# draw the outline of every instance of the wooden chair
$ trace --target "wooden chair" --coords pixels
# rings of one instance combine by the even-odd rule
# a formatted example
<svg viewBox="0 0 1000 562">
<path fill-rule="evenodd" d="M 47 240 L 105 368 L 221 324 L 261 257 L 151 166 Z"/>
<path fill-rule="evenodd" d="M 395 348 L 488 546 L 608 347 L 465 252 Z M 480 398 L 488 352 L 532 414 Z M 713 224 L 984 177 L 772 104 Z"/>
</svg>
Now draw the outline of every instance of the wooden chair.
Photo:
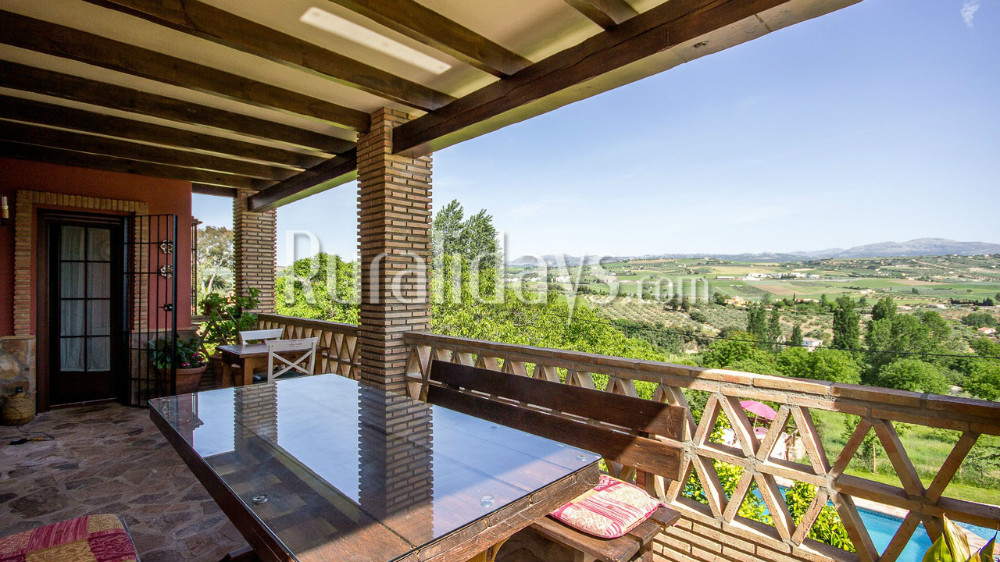
<svg viewBox="0 0 1000 562">
<path fill-rule="evenodd" d="M 271 382 L 276 378 L 291 373 L 296 373 L 300 375 L 310 375 L 314 374 L 317 345 L 319 337 L 285 340 L 267 340 L 268 354 L 267 381 Z M 276 360 L 280 369 L 275 371 Z M 295 355 L 294 360 L 287 357 L 291 355 Z"/>
<path fill-rule="evenodd" d="M 284 328 L 277 328 L 275 329 L 251 330 L 239 332 L 241 346 L 245 346 L 252 342 L 265 342 L 270 340 L 281 339 L 284 334 Z"/>
<path fill-rule="evenodd" d="M 434 361 L 426 385 L 428 402 L 601 454 L 609 465 L 627 466 L 675 480 L 679 478 L 685 412 L 683 408 L 662 403 L 456 364 Z M 532 523 L 530 531 L 573 550 L 574 560 L 616 562 L 652 560 L 652 540 L 662 529 L 677 522 L 680 513 L 662 506 L 652 517 L 622 537 L 608 540 L 586 535 L 547 517 Z"/>
</svg>

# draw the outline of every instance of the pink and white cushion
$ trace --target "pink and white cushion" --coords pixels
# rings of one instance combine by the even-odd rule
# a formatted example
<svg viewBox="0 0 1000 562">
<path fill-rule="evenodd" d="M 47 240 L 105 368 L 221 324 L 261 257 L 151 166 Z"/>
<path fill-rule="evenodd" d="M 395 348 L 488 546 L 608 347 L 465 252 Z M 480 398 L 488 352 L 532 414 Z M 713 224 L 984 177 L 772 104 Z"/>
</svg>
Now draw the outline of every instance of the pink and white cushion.
<svg viewBox="0 0 1000 562">
<path fill-rule="evenodd" d="M 0 538 L 0 562 L 136 562 L 138 558 L 134 545 L 123 522 L 115 515 L 103 514 L 82 517 L 48 525 L 6 537 Z"/>
<path fill-rule="evenodd" d="M 662 503 L 637 486 L 602 474 L 597 486 L 549 514 L 557 520 L 580 531 L 600 538 L 611 539 L 623 536 L 647 519 L 657 510 Z"/>
</svg>

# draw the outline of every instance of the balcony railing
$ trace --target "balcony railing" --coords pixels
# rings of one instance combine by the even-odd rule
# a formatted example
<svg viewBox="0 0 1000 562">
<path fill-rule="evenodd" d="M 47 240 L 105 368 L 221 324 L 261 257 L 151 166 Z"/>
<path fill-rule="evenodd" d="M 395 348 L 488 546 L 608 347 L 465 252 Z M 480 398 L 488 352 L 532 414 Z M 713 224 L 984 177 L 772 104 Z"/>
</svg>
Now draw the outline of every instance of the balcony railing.
<svg viewBox="0 0 1000 562">
<path fill-rule="evenodd" d="M 410 333 L 405 336 L 411 350 L 407 368 L 411 396 L 418 397 L 429 374 L 430 361 L 436 359 L 591 388 L 601 386 L 608 392 L 638 397 L 636 380 L 655 387 L 652 399 L 688 408 L 682 464 L 685 474 L 696 473 L 708 504 L 699 503 L 682 495 L 686 481 L 673 481 L 629 467 L 611 466 L 608 470 L 625 479 L 633 479 L 683 514 L 683 521 L 658 537 L 655 553 L 666 560 L 744 560 L 803 561 L 850 560 L 894 562 L 922 521 L 933 539 L 940 534 L 941 515 L 990 528 L 1000 519 L 1000 508 L 942 495 L 981 434 L 1000 435 L 1000 403 L 845 384 L 762 375 L 465 339 L 424 333 Z M 929 486 L 924 487 L 900 440 L 893 422 L 957 431 L 961 435 Z M 875 433 L 901 482 L 902 488 L 845 473 L 846 468 L 870 432 Z M 908 511 L 897 533 L 880 555 L 855 504 L 855 498 Z M 811 414 L 814 409 L 850 415 L 854 429 L 842 451 L 830 462 Z M 851 553 L 806 537 L 828 501 L 834 505 L 858 554 Z M 816 497 L 796 525 L 785 503 L 780 485 L 798 481 L 815 486 Z M 739 401 L 749 399 L 777 404 L 777 416 L 763 436 L 757 435 Z M 776 458 L 772 450 L 793 423 L 805 454 L 803 463 Z M 742 517 L 737 512 L 755 483 L 774 525 L 768 525 Z M 742 469 L 734 492 L 727 496 L 714 466 L 717 461 Z M 724 414 L 735 435 L 728 446 L 710 438 L 719 416 Z M 682 388 L 708 397 L 700 420 L 695 419 Z"/>
<path fill-rule="evenodd" d="M 287 339 L 318 337 L 316 373 L 335 373 L 356 380 L 360 378 L 360 352 L 357 342 L 358 325 L 339 323 L 270 314 L 258 314 L 258 325 L 259 329 L 272 329 L 283 328 Z"/>
</svg>

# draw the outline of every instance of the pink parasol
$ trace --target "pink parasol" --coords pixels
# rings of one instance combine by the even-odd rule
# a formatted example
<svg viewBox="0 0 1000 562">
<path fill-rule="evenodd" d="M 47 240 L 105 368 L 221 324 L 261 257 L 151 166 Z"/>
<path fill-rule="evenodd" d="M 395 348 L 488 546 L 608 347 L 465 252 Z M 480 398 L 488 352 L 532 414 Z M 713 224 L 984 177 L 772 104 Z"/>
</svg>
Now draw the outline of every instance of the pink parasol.
<svg viewBox="0 0 1000 562">
<path fill-rule="evenodd" d="M 770 420 L 774 420 L 777 414 L 777 412 L 770 407 L 760 402 L 747 400 L 749 401 L 741 401 L 740 404 L 742 408 L 760 417 Z"/>
</svg>

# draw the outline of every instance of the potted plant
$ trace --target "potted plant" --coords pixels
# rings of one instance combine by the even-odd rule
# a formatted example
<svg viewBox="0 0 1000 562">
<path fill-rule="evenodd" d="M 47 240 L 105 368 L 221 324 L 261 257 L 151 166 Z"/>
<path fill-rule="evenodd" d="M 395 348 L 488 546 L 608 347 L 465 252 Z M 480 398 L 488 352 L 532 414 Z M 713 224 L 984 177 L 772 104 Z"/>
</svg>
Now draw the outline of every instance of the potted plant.
<svg viewBox="0 0 1000 562">
<path fill-rule="evenodd" d="M 922 562 L 994 562 L 994 547 L 996 539 L 996 535 L 977 552 L 972 553 L 965 533 L 945 515 L 943 519 L 943 532 L 925 554 Z"/>
<path fill-rule="evenodd" d="M 178 337 L 172 341 L 168 338 L 161 338 L 152 342 L 151 358 L 152 366 L 162 374 L 168 373 L 172 367 L 176 368 L 175 388 L 178 394 L 185 394 L 195 392 L 198 388 L 202 375 L 207 369 L 206 357 L 202 349 L 203 343 L 200 337 L 193 336 L 187 339 Z"/>
<path fill-rule="evenodd" d="M 247 296 L 238 296 L 232 293 L 225 295 L 210 293 L 201 302 L 202 313 L 207 318 L 201 327 L 202 349 L 211 362 L 216 376 L 219 377 L 222 365 L 220 354 L 216 353 L 216 348 L 220 345 L 237 343 L 240 331 L 257 329 L 257 315 L 250 311 L 259 307 L 260 290 L 251 287 Z"/>
</svg>

